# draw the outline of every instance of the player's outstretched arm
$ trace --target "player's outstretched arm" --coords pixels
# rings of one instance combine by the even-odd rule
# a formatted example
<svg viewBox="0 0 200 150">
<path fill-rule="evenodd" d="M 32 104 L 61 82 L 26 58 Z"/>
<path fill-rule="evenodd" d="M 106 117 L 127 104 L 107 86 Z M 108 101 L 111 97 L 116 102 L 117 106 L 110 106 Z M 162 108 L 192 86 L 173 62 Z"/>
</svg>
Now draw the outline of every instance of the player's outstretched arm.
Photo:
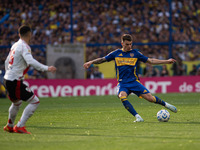
<svg viewBox="0 0 200 150">
<path fill-rule="evenodd" d="M 48 69 L 49 72 L 55 73 L 57 69 L 55 69 L 57 68 L 53 66 L 49 66 Z"/>
<path fill-rule="evenodd" d="M 83 67 L 86 69 L 88 69 L 91 65 L 92 64 L 100 64 L 107 61 L 106 60 L 103 56 L 102 58 L 98 58 L 88 62 L 84 63 Z"/>
<path fill-rule="evenodd" d="M 147 63 L 152 64 L 171 64 L 176 62 L 176 60 L 171 58 L 167 60 L 161 60 L 152 58 L 148 58 Z"/>
<path fill-rule="evenodd" d="M 28 53 L 24 53 L 23 56 L 27 64 L 33 66 L 36 70 L 43 71 L 48 71 L 54 73 L 56 72 L 56 68 L 53 66 L 47 66 L 43 64 L 42 64 L 36 60 L 32 57 L 31 53 L 27 52 Z"/>
</svg>

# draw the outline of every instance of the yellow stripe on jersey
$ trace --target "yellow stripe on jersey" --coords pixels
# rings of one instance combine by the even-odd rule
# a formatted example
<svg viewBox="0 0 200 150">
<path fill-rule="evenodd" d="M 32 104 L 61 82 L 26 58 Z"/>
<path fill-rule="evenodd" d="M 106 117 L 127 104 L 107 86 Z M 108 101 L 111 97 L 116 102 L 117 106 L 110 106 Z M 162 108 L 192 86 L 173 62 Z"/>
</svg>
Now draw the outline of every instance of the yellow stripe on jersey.
<svg viewBox="0 0 200 150">
<path fill-rule="evenodd" d="M 140 83 L 141 85 L 142 83 L 137 79 L 136 81 Z"/>
<path fill-rule="evenodd" d="M 136 78 L 136 81 L 139 81 L 138 77 L 136 73 L 136 66 L 134 69 L 134 74 Z"/>
<path fill-rule="evenodd" d="M 121 66 L 128 65 L 135 66 L 136 62 L 137 62 L 137 58 L 127 58 L 119 57 L 115 57 L 115 59 L 117 66 Z"/>
<path fill-rule="evenodd" d="M 119 71 L 117 67 L 117 80 L 119 80 Z"/>
</svg>

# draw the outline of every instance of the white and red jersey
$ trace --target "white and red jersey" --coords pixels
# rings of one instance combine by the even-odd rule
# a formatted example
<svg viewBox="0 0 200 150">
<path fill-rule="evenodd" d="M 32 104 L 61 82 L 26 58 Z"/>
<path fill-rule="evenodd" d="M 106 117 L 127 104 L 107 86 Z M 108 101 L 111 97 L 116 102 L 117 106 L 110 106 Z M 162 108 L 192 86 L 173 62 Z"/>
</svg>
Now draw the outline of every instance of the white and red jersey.
<svg viewBox="0 0 200 150">
<path fill-rule="evenodd" d="M 30 66 L 33 66 L 36 70 L 43 71 L 47 71 L 49 67 L 40 63 L 32 57 L 31 50 L 30 46 L 24 41 L 21 39 L 19 39 L 11 48 L 10 52 L 5 62 L 5 68 L 6 72 L 4 76 L 5 79 L 13 81 L 14 80 L 19 80 L 23 79 L 24 76 L 28 70 Z"/>
</svg>

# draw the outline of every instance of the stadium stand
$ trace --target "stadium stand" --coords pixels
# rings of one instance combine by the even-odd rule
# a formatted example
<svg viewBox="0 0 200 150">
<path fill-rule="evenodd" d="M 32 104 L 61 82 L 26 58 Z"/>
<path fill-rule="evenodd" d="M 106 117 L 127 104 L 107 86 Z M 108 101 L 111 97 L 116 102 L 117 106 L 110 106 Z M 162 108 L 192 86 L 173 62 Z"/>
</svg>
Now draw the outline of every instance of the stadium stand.
<svg viewBox="0 0 200 150">
<path fill-rule="evenodd" d="M 85 1 L 73 0 L 73 43 L 88 43 L 92 44 L 99 43 L 107 44 L 112 43 L 120 43 L 119 38 L 123 33 L 129 33 L 135 36 L 135 43 L 169 42 L 170 33 L 173 35 L 171 41 L 176 42 L 200 42 L 200 19 L 198 19 L 200 14 L 200 5 L 198 0 L 173 0 L 169 8 L 169 2 L 165 0 L 117 0 L 113 1 L 107 0 L 99 0 L 101 1 L 89 0 Z M 55 45 L 67 43 L 70 43 L 71 37 L 70 8 L 71 10 L 70 1 L 58 0 L 35 0 L 31 1 L 17 0 L 0 0 L 0 46 L 11 46 L 18 38 L 17 28 L 24 23 L 29 23 L 32 27 L 33 37 L 31 43 L 33 45 L 43 45 L 50 44 Z M 183 61 L 189 61 L 200 60 L 200 44 L 177 44 L 172 47 L 173 57 L 178 57 Z M 169 57 L 169 45 L 165 44 L 163 45 L 153 45 L 137 46 L 135 47 L 141 49 L 143 54 L 147 56 L 161 59 L 165 59 Z M 89 47 L 86 48 L 86 60 L 89 60 L 106 55 L 112 50 L 119 46 L 106 46 L 100 47 L 95 46 Z M 45 51 L 37 48 L 33 48 L 33 55 L 39 62 L 46 63 Z M 3 63 L 9 51 L 9 48 L 1 48 L 0 59 L 1 62 L 0 69 L 3 70 Z M 39 78 L 46 78 L 46 75 L 39 74 Z M 30 71 L 28 76 L 32 76 L 33 71 Z M 170 7 L 172 12 L 170 15 Z"/>
</svg>

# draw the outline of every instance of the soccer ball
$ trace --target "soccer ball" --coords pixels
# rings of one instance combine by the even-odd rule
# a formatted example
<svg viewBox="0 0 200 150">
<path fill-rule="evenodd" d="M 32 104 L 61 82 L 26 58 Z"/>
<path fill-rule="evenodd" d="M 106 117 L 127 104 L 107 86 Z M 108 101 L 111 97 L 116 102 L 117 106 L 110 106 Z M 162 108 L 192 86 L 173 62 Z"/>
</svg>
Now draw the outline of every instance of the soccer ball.
<svg viewBox="0 0 200 150">
<path fill-rule="evenodd" d="M 170 114 L 167 110 L 161 109 L 163 110 L 158 111 L 157 116 L 158 121 L 163 122 L 167 122 L 170 118 Z"/>
</svg>

